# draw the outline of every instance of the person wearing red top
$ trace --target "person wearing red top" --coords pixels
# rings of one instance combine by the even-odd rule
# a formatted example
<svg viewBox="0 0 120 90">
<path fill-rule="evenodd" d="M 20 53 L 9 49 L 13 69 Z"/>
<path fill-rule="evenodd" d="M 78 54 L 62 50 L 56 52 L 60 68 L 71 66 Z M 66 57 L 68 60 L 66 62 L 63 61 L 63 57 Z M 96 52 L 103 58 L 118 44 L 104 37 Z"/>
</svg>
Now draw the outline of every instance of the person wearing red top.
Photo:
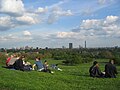
<svg viewBox="0 0 120 90">
<path fill-rule="evenodd" d="M 11 56 L 7 58 L 6 62 L 6 66 L 10 66 L 8 64 L 11 59 L 12 57 L 13 59 L 13 55 L 11 55 Z"/>
</svg>

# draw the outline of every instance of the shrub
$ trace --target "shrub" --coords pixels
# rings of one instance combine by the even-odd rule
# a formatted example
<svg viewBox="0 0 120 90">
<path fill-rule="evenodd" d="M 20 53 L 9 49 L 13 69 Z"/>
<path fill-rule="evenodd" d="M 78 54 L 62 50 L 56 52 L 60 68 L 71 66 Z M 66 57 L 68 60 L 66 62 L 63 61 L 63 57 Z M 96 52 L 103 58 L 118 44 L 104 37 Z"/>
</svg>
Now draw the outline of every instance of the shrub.
<svg viewBox="0 0 120 90">
<path fill-rule="evenodd" d="M 119 65 L 120 65 L 120 56 L 116 56 L 115 59 L 115 63 Z"/>
<path fill-rule="evenodd" d="M 69 55 L 64 59 L 66 60 L 62 63 L 64 63 L 68 65 L 72 65 L 79 64 L 83 62 L 81 56 L 79 55 Z"/>
<path fill-rule="evenodd" d="M 93 59 L 89 57 L 85 57 L 85 59 L 84 57 L 82 61 L 84 62 L 82 63 L 87 63 L 92 61 Z"/>
<path fill-rule="evenodd" d="M 5 53 L 0 53 L 0 64 L 4 64 L 4 66 L 6 61 L 6 57 Z"/>
<path fill-rule="evenodd" d="M 114 54 L 113 56 L 112 52 L 108 51 L 103 51 L 98 54 L 98 58 L 102 58 L 105 59 L 103 58 L 109 59 L 114 58 Z"/>
</svg>

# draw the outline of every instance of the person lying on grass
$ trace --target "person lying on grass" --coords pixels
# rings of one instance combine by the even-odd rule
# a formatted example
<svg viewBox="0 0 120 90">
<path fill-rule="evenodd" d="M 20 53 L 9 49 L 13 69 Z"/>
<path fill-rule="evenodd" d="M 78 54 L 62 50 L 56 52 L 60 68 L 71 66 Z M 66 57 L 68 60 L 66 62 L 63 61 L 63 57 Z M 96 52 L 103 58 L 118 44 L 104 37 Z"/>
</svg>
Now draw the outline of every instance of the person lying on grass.
<svg viewBox="0 0 120 90">
<path fill-rule="evenodd" d="M 49 65 L 47 61 L 45 59 L 44 64 L 45 65 L 43 65 L 45 70 L 47 70 Z"/>
<path fill-rule="evenodd" d="M 48 68 L 49 65 L 47 61 L 45 60 L 43 65 L 44 69 L 43 71 L 46 72 L 53 73 L 55 73 Z"/>
<path fill-rule="evenodd" d="M 104 74 L 100 71 L 98 62 L 96 61 L 94 61 L 92 66 L 90 67 L 89 72 L 91 77 L 96 77 L 101 78 L 99 77 L 104 77 Z"/>
<path fill-rule="evenodd" d="M 63 70 L 59 68 L 58 65 L 59 64 L 53 64 L 51 65 L 52 69 L 55 69 L 59 71 L 61 71 Z"/>
</svg>

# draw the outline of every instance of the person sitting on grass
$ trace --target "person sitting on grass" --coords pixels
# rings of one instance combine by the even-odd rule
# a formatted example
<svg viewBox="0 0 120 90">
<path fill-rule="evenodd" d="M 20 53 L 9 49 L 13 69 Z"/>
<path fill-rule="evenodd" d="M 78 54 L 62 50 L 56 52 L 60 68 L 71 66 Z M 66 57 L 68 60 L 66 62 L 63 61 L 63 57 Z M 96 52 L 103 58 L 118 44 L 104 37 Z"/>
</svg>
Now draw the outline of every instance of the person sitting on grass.
<svg viewBox="0 0 120 90">
<path fill-rule="evenodd" d="M 94 61 L 92 66 L 90 67 L 89 72 L 91 77 L 96 77 L 101 78 L 99 77 L 104 77 L 104 74 L 100 71 L 98 62 L 96 61 Z"/>
<path fill-rule="evenodd" d="M 35 66 L 36 66 L 38 71 L 40 71 L 44 70 L 44 69 L 41 59 L 38 57 L 36 57 L 34 65 L 32 66 L 33 70 L 35 70 Z"/>
<path fill-rule="evenodd" d="M 43 66 L 44 66 L 44 71 L 43 69 L 44 72 L 55 73 L 48 68 L 49 65 L 47 61 L 45 59 Z"/>
<path fill-rule="evenodd" d="M 24 62 L 25 56 L 22 56 L 18 58 L 19 59 L 15 61 L 14 65 L 14 69 L 24 71 Z"/>
<path fill-rule="evenodd" d="M 12 57 L 13 59 L 13 55 L 9 55 L 11 56 L 7 58 L 6 62 L 6 66 L 9 66 L 8 63 L 11 59 Z"/>
<path fill-rule="evenodd" d="M 11 69 L 15 68 L 14 67 L 14 64 L 17 59 L 17 57 L 14 53 L 14 55 L 11 55 L 11 56 L 7 58 L 6 63 L 6 68 Z"/>
<path fill-rule="evenodd" d="M 114 64 L 114 59 L 113 59 L 109 61 L 110 62 L 106 64 L 105 67 L 105 77 L 108 78 L 116 78 L 116 74 L 118 74 L 117 71 L 117 70 Z"/>
</svg>

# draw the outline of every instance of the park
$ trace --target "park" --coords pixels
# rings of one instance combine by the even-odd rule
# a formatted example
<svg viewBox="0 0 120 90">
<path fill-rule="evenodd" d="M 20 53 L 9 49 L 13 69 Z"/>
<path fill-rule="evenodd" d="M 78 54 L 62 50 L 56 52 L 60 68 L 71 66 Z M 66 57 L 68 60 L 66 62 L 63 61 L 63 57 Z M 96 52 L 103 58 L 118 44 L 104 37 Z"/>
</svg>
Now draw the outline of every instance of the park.
<svg viewBox="0 0 120 90">
<path fill-rule="evenodd" d="M 0 0 L 0 90 L 120 90 L 120 0 Z"/>
<path fill-rule="evenodd" d="M 70 53 L 74 52 L 78 53 L 78 50 L 55 50 L 41 50 L 41 48 L 39 54 L 42 58 L 43 56 L 42 62 L 45 60 L 47 60 L 49 64 L 59 64 L 59 66 L 63 71 L 52 70 L 56 73 L 54 73 L 52 74 L 43 72 L 33 71 L 27 71 L 11 70 L 4 68 L 1 67 L 4 66 L 4 62 L 2 60 L 0 63 L 1 63 L 0 66 L 0 89 L 3 90 L 107 90 L 105 89 L 114 90 L 119 90 L 120 86 L 119 84 L 120 82 L 120 76 L 119 72 L 120 70 L 120 66 L 117 64 L 116 64 L 118 72 L 117 78 L 94 78 L 89 76 L 89 69 L 92 64 L 94 60 L 98 61 L 100 66 L 101 71 L 104 71 L 105 64 L 110 60 L 106 58 L 104 59 L 100 58 L 100 57 L 95 59 L 95 58 L 90 61 L 86 62 L 76 62 L 79 63 L 80 64 L 76 64 L 74 61 L 75 64 L 65 64 L 62 62 L 66 60 L 57 60 L 58 57 L 62 59 L 63 59 L 63 54 L 61 54 L 61 52 L 65 52 L 70 54 Z M 80 56 L 82 56 L 80 59 L 84 57 L 84 53 L 87 57 L 91 57 L 87 54 L 86 54 L 89 50 L 89 48 L 86 52 L 82 53 L 82 55 L 80 51 Z M 21 53 L 26 55 L 28 54 L 27 58 L 31 58 L 30 56 L 34 55 L 34 56 L 38 54 L 34 54 L 36 53 L 29 55 L 29 51 L 26 53 Z M 33 64 L 34 64 L 34 60 L 28 60 Z M 98 51 L 97 49 L 93 51 L 92 52 L 92 53 Z M 57 55 L 50 55 L 50 53 L 55 54 Z M 107 56 L 108 58 L 107 53 L 105 56 Z M 54 60 L 53 56 L 54 57 L 56 58 Z M 4 53 L 3 51 L 1 55 Z M 104 49 L 100 50 L 103 51 Z M 68 56 L 71 57 L 72 59 L 72 56 Z M 1 56 L 1 57 L 2 59 L 3 57 Z M 82 59 L 85 60 L 85 59 L 86 58 Z M 112 56 L 108 56 L 110 57 Z M 50 58 L 51 56 L 52 58 Z M 10 54 L 10 51 L 9 52 Z M 108 54 L 109 55 L 111 54 Z M 102 58 L 102 55 L 101 56 Z"/>
</svg>

